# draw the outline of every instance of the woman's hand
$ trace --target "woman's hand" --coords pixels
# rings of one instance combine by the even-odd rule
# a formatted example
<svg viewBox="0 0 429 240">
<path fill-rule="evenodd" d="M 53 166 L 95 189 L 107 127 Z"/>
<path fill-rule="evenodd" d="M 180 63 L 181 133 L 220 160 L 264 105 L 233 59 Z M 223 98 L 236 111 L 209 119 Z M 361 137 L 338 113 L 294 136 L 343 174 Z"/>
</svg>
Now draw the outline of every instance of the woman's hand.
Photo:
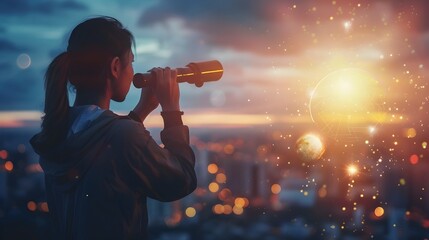
<svg viewBox="0 0 429 240">
<path fill-rule="evenodd" d="M 179 87 L 177 81 L 177 70 L 168 67 L 164 68 L 154 68 L 149 71 L 155 75 L 155 81 L 151 83 L 149 87 L 142 88 L 141 95 L 140 99 L 137 105 L 133 111 L 139 116 L 142 121 L 155 109 L 161 104 L 162 111 L 180 111 L 180 107 L 179 100 L 180 94 Z"/>
<path fill-rule="evenodd" d="M 180 97 L 179 87 L 177 81 L 177 70 L 167 67 L 165 68 L 155 68 L 150 71 L 156 75 L 156 80 L 152 85 L 155 94 L 162 108 L 162 111 L 180 111 L 179 97 Z"/>
<path fill-rule="evenodd" d="M 140 99 L 137 105 L 134 109 L 133 111 L 139 116 L 142 121 L 144 121 L 147 116 L 155 109 L 158 107 L 159 103 L 158 99 L 156 97 L 152 88 L 150 87 L 144 87 L 146 88 L 142 88 L 141 93 Z"/>
</svg>

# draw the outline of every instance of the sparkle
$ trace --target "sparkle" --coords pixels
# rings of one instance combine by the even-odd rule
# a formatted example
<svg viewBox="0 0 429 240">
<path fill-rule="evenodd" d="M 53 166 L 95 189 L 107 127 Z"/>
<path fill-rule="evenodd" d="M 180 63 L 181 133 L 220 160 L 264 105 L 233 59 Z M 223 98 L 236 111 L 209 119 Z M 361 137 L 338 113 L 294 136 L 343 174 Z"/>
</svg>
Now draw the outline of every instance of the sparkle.
<svg viewBox="0 0 429 240">
<path fill-rule="evenodd" d="M 349 31 L 351 29 L 352 25 L 351 21 L 345 21 L 344 23 L 343 21 L 343 26 L 345 30 L 345 31 Z"/>
<path fill-rule="evenodd" d="M 358 169 L 357 166 L 356 166 L 352 164 L 350 165 L 348 165 L 347 168 L 347 174 L 348 172 L 349 176 L 353 176 L 357 174 L 358 173 Z"/>
</svg>

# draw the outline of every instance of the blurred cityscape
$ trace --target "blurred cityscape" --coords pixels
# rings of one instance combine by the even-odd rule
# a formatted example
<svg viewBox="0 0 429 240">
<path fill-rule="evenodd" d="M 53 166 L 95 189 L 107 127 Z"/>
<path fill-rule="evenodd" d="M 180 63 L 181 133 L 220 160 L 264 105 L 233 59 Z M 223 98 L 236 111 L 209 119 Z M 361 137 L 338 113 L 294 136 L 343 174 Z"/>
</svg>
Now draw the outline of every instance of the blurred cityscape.
<svg viewBox="0 0 429 240">
<path fill-rule="evenodd" d="M 322 155 L 314 159 L 305 158 L 300 152 L 297 139 L 309 129 L 295 125 L 292 129 L 258 128 L 222 129 L 198 129 L 192 132 L 191 141 L 197 157 L 196 171 L 198 175 L 198 187 L 192 194 L 181 200 L 169 204 L 152 200 L 148 202 L 151 239 L 162 240 L 177 239 L 181 240 L 242 239 L 394 239 L 429 239 L 429 183 L 426 177 L 429 165 L 424 155 L 427 143 L 413 134 L 414 129 L 397 127 L 398 131 L 389 129 L 388 134 L 383 134 L 382 129 L 371 139 L 347 145 L 325 139 Z M 45 199 L 43 171 L 38 163 L 38 157 L 29 145 L 27 140 L 38 130 L 17 128 L 13 129 L 0 129 L 0 239 L 46 239 L 50 230 L 48 215 L 49 209 Z M 385 139 L 393 136 L 401 142 L 400 148 L 391 148 Z"/>
</svg>

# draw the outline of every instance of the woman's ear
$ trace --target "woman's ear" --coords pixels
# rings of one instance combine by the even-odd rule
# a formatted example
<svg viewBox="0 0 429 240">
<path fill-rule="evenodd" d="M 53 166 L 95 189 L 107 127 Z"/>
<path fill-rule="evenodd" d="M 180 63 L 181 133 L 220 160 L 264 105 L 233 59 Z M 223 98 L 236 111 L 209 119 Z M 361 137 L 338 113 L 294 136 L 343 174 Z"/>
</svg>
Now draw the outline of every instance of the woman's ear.
<svg viewBox="0 0 429 240">
<path fill-rule="evenodd" d="M 119 77 L 120 72 L 121 68 L 121 65 L 119 57 L 114 57 L 111 62 L 110 69 L 111 75 L 114 79 L 118 79 Z"/>
</svg>

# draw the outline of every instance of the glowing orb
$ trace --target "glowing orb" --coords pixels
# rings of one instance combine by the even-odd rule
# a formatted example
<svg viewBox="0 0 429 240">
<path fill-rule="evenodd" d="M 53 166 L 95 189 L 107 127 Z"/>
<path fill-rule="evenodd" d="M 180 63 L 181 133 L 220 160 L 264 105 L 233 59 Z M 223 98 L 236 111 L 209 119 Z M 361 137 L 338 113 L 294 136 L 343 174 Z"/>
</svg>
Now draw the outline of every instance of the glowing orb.
<svg viewBox="0 0 429 240">
<path fill-rule="evenodd" d="M 340 140 L 347 142 L 351 142 L 358 141 L 364 134 L 368 135 L 368 129 L 370 129 L 370 133 L 374 133 L 371 129 L 375 129 L 374 126 L 386 120 L 387 114 L 382 111 L 382 107 L 384 98 L 384 92 L 381 88 L 379 82 L 372 77 L 368 72 L 359 69 L 349 68 L 340 70 L 330 73 L 318 82 L 311 95 L 309 107 L 310 115 L 313 122 L 319 124 L 322 130 L 327 136 L 332 137 L 336 140 Z"/>
<path fill-rule="evenodd" d="M 192 207 L 188 207 L 185 211 L 186 216 L 190 218 L 194 217 L 196 214 L 196 209 Z"/>
<path fill-rule="evenodd" d="M 343 26 L 345 31 L 349 31 L 350 30 L 352 26 L 352 22 L 350 21 L 345 21 L 344 23 L 343 21 Z"/>
<path fill-rule="evenodd" d="M 24 69 L 28 68 L 31 64 L 31 59 L 29 55 L 24 53 L 25 54 L 20 54 L 17 58 L 16 62 L 18 67 L 22 69 Z"/>
<path fill-rule="evenodd" d="M 409 160 L 411 164 L 415 165 L 418 164 L 419 160 L 419 156 L 415 154 L 414 154 L 412 155 L 411 155 Z"/>
<path fill-rule="evenodd" d="M 377 217 L 382 217 L 384 214 L 384 209 L 381 207 L 377 207 L 374 211 L 374 215 Z"/>
<path fill-rule="evenodd" d="M 315 160 L 320 159 L 320 158 L 323 154 L 325 151 L 325 147 L 321 140 L 318 136 L 311 134 L 306 134 L 299 138 L 296 142 L 296 150 L 298 154 L 302 159 L 307 160 Z"/>
<path fill-rule="evenodd" d="M 357 174 L 358 173 L 358 169 L 357 166 L 353 165 L 349 165 L 348 167 L 347 165 L 347 171 L 350 176 L 353 176 Z"/>
</svg>

